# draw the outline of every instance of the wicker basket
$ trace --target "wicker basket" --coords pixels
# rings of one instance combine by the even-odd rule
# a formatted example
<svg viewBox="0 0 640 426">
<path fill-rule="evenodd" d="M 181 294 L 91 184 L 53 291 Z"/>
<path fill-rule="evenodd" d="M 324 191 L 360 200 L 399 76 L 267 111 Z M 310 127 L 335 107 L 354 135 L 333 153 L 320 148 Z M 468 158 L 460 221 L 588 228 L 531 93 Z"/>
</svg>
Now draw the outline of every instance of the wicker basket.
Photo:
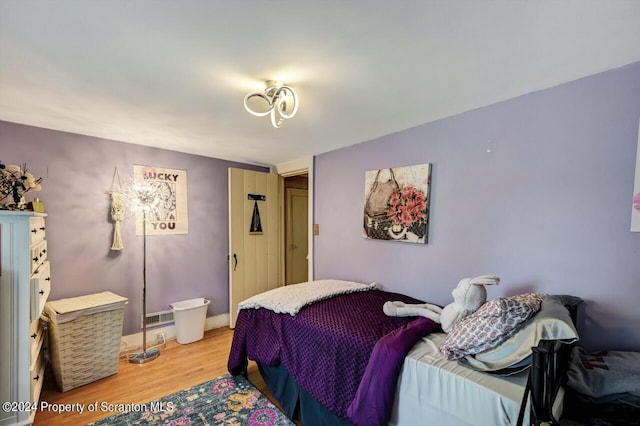
<svg viewBox="0 0 640 426">
<path fill-rule="evenodd" d="M 55 378 L 59 388 L 63 392 L 108 376 L 117 373 L 118 369 L 120 344 L 122 334 L 124 307 L 128 300 L 109 291 L 85 296 L 48 302 L 45 307 L 45 314 L 49 323 L 49 342 L 51 350 L 51 362 Z"/>
</svg>

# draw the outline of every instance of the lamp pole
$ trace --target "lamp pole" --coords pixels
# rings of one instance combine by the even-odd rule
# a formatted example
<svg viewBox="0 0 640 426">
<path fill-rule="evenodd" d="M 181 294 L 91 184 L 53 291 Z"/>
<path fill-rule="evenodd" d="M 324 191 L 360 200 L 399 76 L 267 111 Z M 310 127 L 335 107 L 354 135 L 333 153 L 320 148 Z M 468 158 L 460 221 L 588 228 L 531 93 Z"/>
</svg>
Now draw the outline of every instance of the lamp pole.
<svg viewBox="0 0 640 426">
<path fill-rule="evenodd" d="M 147 351 L 146 338 L 147 325 L 146 322 L 146 222 L 147 206 L 144 206 L 142 210 L 143 214 L 143 311 L 142 325 L 143 331 L 143 342 L 142 351 L 129 356 L 129 361 L 133 363 L 143 364 L 144 363 L 156 359 L 160 354 L 159 349 L 153 348 Z"/>
<path fill-rule="evenodd" d="M 146 355 L 146 207 L 143 210 L 143 351 Z"/>
</svg>

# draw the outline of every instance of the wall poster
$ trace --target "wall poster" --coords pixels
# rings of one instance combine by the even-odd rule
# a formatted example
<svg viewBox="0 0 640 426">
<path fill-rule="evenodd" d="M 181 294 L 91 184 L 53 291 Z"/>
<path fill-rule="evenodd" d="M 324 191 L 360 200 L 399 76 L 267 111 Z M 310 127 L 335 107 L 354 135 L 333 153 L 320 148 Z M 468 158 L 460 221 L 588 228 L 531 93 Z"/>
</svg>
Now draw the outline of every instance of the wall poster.
<svg viewBox="0 0 640 426">
<path fill-rule="evenodd" d="M 145 188 L 149 195 L 148 200 L 139 200 L 148 202 L 148 207 L 146 230 L 146 235 L 159 235 L 188 234 L 187 184 L 187 172 L 183 170 L 160 168 L 138 165 L 134 165 L 134 184 L 139 187 Z M 143 235 L 143 212 L 139 207 L 136 211 L 136 235 Z"/>
</svg>

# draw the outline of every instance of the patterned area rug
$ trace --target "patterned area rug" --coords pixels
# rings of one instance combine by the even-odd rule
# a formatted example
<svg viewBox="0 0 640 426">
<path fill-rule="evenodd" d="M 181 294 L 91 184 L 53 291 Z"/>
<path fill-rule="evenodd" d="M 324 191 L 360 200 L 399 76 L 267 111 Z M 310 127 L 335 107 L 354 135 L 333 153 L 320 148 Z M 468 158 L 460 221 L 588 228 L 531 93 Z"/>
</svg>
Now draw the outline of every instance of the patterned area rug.
<svg viewBox="0 0 640 426">
<path fill-rule="evenodd" d="M 245 378 L 241 376 L 232 376 L 228 374 L 193 387 L 145 404 L 128 404 L 114 408 L 121 413 L 106 418 L 91 424 L 98 425 L 122 426 L 127 425 L 161 425 L 184 426 L 207 425 L 295 425 Z"/>
</svg>

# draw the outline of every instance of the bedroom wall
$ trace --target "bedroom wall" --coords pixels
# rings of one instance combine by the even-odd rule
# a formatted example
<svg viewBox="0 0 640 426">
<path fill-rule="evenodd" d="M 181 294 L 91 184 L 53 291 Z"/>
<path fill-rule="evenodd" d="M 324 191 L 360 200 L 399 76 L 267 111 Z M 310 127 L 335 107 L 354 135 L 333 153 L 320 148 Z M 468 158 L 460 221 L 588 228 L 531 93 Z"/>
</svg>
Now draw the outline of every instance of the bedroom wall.
<svg viewBox="0 0 640 426">
<path fill-rule="evenodd" d="M 28 200 L 37 195 L 43 201 L 47 214 L 48 256 L 51 264 L 52 282 L 51 300 L 105 291 L 110 291 L 130 299 L 125 311 L 124 335 L 139 333 L 142 308 L 142 237 L 136 236 L 133 217 L 126 218 L 122 225 L 124 250 L 110 251 L 113 234 L 113 224 L 110 220 L 110 198 L 108 194 L 116 165 L 122 178 L 131 177 L 133 164 L 187 170 L 189 235 L 147 236 L 147 312 L 167 310 L 172 302 L 199 297 L 211 298 L 208 316 L 228 313 L 228 234 L 227 169 L 232 167 L 269 171 L 261 167 L 33 127 L 0 121 L 0 159 L 6 164 L 26 164 L 34 175 L 44 177 L 43 191 L 29 194 Z"/>
<path fill-rule="evenodd" d="M 381 283 L 384 288 L 445 305 L 452 300 L 450 293 L 460 279 L 490 273 L 501 275 L 501 285 L 488 289 L 489 299 L 525 292 L 540 292 L 577 295 L 586 300 L 579 325 L 583 345 L 590 349 L 640 349 L 640 234 L 629 231 L 640 111 L 640 63 L 634 64 L 393 134 L 315 157 L 315 223 L 320 224 L 320 235 L 315 237 L 315 279 L 334 278 Z M 431 212 L 428 245 L 364 239 L 362 235 L 365 171 L 419 163 L 432 162 Z"/>
</svg>

